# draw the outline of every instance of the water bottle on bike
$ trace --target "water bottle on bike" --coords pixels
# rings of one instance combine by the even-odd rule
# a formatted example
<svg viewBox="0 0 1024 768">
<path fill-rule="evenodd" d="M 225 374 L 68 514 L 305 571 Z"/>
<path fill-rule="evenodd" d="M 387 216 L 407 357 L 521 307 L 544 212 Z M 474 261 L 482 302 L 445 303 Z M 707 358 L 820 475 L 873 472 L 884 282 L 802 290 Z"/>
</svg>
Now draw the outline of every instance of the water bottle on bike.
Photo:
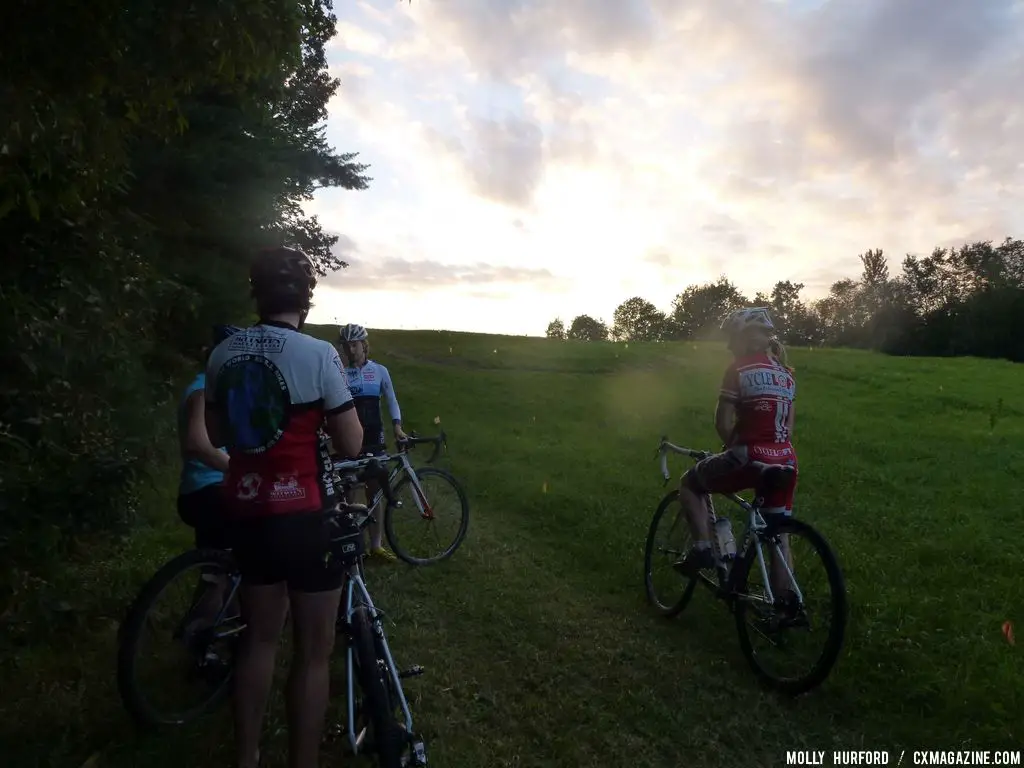
<svg viewBox="0 0 1024 768">
<path fill-rule="evenodd" d="M 730 566 L 736 555 L 736 544 L 731 525 L 730 519 L 726 517 L 718 517 L 715 522 L 714 529 L 715 540 L 717 545 L 719 559 L 726 567 Z"/>
</svg>

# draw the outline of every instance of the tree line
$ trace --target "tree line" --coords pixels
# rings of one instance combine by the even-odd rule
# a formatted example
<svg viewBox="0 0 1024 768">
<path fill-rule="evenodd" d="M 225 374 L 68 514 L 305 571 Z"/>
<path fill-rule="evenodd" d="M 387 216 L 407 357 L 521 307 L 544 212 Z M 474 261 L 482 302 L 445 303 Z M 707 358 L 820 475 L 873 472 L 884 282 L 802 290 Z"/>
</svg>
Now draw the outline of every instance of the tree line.
<svg viewBox="0 0 1024 768">
<path fill-rule="evenodd" d="M 364 189 L 370 181 L 353 154 L 339 153 L 324 140 L 327 104 L 340 83 L 329 75 L 324 51 L 337 23 L 329 0 L 236 0 L 128 5 L 98 0 L 51 11 L 45 4 L 17 2 L 17 34 L 7 35 L 0 51 L 0 244 L 0 553 L 0 608 L 19 580 L 15 561 L 38 569 L 47 557 L 57 561 L 78 533 L 111 531 L 133 521 L 144 479 L 177 444 L 170 428 L 184 374 L 198 370 L 214 322 L 250 322 L 246 269 L 254 248 L 286 244 L 300 247 L 313 257 L 321 274 L 345 266 L 330 250 L 337 239 L 299 207 L 320 186 Z"/>
<path fill-rule="evenodd" d="M 769 293 L 759 292 L 752 297 L 745 296 L 724 275 L 716 281 L 687 287 L 675 297 L 667 313 L 638 296 L 627 299 L 616 308 L 611 327 L 589 315 L 578 315 L 568 327 L 557 317 L 547 328 L 548 338 L 585 340 L 654 341 L 703 338 L 714 333 L 726 313 L 744 306 L 769 306 L 785 343 L 798 346 L 862 347 L 896 355 L 939 356 L 973 356 L 1024 361 L 1024 279 L 1024 241 L 1008 238 L 998 245 L 983 240 L 956 248 L 935 248 L 929 256 L 906 255 L 900 272 L 892 276 L 882 249 L 869 250 L 859 256 L 861 271 L 859 279 L 841 279 L 832 284 L 828 296 L 808 303 L 801 298 L 803 283 L 778 281 Z"/>
</svg>

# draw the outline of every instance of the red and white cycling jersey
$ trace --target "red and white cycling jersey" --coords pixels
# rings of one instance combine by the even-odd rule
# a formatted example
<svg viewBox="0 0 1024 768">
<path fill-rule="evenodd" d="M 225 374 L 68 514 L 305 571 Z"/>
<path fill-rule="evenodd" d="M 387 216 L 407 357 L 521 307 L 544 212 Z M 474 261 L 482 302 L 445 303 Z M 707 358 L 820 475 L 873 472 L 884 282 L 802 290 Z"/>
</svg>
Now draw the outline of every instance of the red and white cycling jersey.
<svg viewBox="0 0 1024 768">
<path fill-rule="evenodd" d="M 224 482 L 231 511 L 239 516 L 289 514 L 326 509 L 335 496 L 331 460 L 319 431 L 325 417 L 355 407 L 339 356 L 331 343 L 308 336 L 283 323 L 264 322 L 232 335 L 213 349 L 208 362 L 205 390 L 206 405 L 216 413 L 231 461 Z"/>
<path fill-rule="evenodd" d="M 790 370 L 766 353 L 759 353 L 736 359 L 727 369 L 723 378 L 720 395 L 721 399 L 735 404 L 737 413 L 735 443 L 745 445 L 786 445 L 791 441 L 787 424 L 795 394 L 795 382 Z"/>
</svg>

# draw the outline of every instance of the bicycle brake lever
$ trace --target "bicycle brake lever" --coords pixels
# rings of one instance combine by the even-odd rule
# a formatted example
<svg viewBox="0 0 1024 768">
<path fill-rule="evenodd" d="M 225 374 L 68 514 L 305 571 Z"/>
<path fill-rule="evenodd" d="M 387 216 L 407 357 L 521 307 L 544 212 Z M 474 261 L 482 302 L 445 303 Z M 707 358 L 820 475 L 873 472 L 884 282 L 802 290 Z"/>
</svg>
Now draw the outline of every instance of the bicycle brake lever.
<svg viewBox="0 0 1024 768">
<path fill-rule="evenodd" d="M 665 448 L 664 446 L 667 441 L 667 435 L 663 435 L 660 440 L 658 448 L 656 450 L 655 458 L 657 459 L 665 453 Z"/>
</svg>

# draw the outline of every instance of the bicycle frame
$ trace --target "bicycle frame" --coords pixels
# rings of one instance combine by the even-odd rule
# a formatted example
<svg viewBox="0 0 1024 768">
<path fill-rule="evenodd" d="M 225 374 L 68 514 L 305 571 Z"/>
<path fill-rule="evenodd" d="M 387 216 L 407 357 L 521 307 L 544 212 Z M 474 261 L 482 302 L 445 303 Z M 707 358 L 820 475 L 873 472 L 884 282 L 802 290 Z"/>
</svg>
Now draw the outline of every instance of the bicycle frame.
<svg viewBox="0 0 1024 768">
<path fill-rule="evenodd" d="M 701 581 L 720 592 L 723 597 L 751 602 L 765 602 L 769 605 L 774 604 L 775 600 L 759 534 L 763 533 L 768 527 L 767 523 L 761 513 L 763 498 L 757 495 L 751 502 L 734 493 L 719 494 L 734 503 L 746 512 L 747 520 L 741 538 L 741 545 L 737 547 L 736 560 L 745 556 L 750 546 L 755 546 L 758 565 L 767 594 L 765 601 L 749 595 L 740 595 L 734 591 L 732 583 L 733 569 L 726 566 L 725 579 L 719 574 L 720 582 L 717 586 L 702 576 Z M 658 456 L 662 475 L 666 484 L 670 479 L 667 454 L 672 453 L 684 455 L 698 462 L 713 453 L 682 447 L 669 442 L 664 436 L 658 446 Z M 774 545 L 776 558 L 782 563 L 789 580 L 793 587 L 800 604 L 804 603 L 804 597 L 798 585 L 793 572 L 784 556 L 780 545 L 777 541 Z M 709 495 L 708 504 L 711 525 L 713 526 L 718 519 L 713 502 Z"/>
<path fill-rule="evenodd" d="M 395 462 L 396 466 L 388 473 L 387 482 L 389 488 L 394 486 L 399 477 L 404 474 L 408 477 L 415 490 L 414 500 L 421 516 L 427 519 L 434 519 L 433 512 L 406 451 L 401 451 L 396 454 L 384 454 L 351 460 L 335 461 L 333 465 L 335 473 L 356 475 L 374 462 L 385 464 Z M 411 447 L 419 443 L 433 443 L 436 449 L 427 462 L 432 463 L 438 454 L 442 445 L 446 445 L 446 436 L 443 431 L 437 438 L 419 438 L 414 435 L 404 442 Z M 373 513 L 386 495 L 382 487 L 367 504 L 368 509 Z M 365 481 L 352 485 L 366 485 Z M 385 509 L 385 514 L 389 512 L 390 504 Z M 402 502 L 395 501 L 396 506 Z"/>
<path fill-rule="evenodd" d="M 229 587 L 218 611 L 213 623 L 213 627 L 219 627 L 221 622 L 225 620 L 225 615 L 229 607 L 238 596 L 241 583 L 241 576 L 236 573 L 229 576 Z M 248 625 L 241 621 L 241 613 L 239 612 L 238 616 L 239 622 L 238 626 L 222 632 L 213 632 L 214 638 L 218 640 L 242 633 Z M 204 578 L 203 583 L 210 584 Z M 189 611 L 193 610 L 195 606 L 193 605 Z"/>
</svg>

